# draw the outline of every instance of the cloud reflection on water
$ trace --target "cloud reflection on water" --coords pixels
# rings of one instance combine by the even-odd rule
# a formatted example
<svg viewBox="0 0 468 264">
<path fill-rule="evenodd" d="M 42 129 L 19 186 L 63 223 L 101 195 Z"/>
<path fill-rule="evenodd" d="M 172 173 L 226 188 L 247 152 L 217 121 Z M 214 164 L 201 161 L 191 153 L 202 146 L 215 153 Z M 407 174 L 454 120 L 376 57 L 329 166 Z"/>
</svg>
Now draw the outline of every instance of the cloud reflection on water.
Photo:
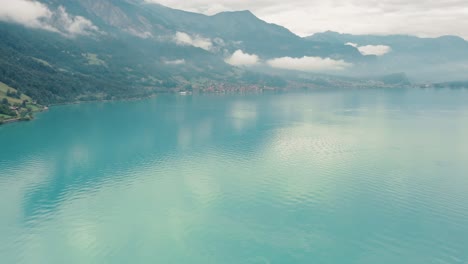
<svg viewBox="0 0 468 264">
<path fill-rule="evenodd" d="M 372 247 L 374 251 L 364 252 L 354 259 L 375 260 L 380 249 L 390 246 L 401 225 L 418 225 L 418 218 L 403 218 L 415 214 L 429 216 L 425 229 L 416 229 L 395 248 L 408 257 L 423 247 L 428 235 L 444 231 L 435 227 L 442 222 L 450 224 L 445 231 L 467 234 L 461 224 L 468 223 L 468 217 L 459 214 L 467 206 L 460 202 L 467 198 L 462 185 L 467 182 L 462 176 L 467 149 L 461 144 L 468 129 L 466 107 L 456 113 L 422 114 L 420 110 L 428 108 L 447 109 L 447 104 L 414 106 L 408 96 L 423 96 L 419 94 L 382 94 L 376 91 L 359 95 L 335 93 L 250 97 L 206 97 L 188 99 L 158 98 L 157 103 L 133 102 L 100 106 L 99 117 L 92 118 L 94 105 L 65 108 L 33 123 L 31 128 L 45 135 L 50 134 L 47 126 L 67 115 L 76 116 L 69 126 L 55 129 L 53 138 L 48 138 L 47 148 L 31 139 L 23 138 L 32 149 L 16 149 L 7 156 L 3 153 L 0 181 L 0 232 L 0 247 L 7 263 L 62 263 L 143 262 L 151 257 L 165 263 L 218 263 L 224 259 L 227 264 L 259 259 L 276 259 L 300 262 L 315 257 L 319 260 L 328 259 L 322 253 L 331 248 L 358 252 L 361 247 Z M 458 187 L 440 183 L 439 173 L 447 168 L 433 165 L 435 160 L 448 157 L 452 180 L 458 181 Z M 444 240 L 459 257 L 462 253 L 456 234 L 452 240 Z M 426 143 L 440 135 L 450 135 L 450 141 Z M 357 223 L 366 223 L 365 233 L 355 229 Z M 360 232 L 360 242 L 353 241 L 353 232 Z M 440 124 L 440 131 L 430 130 L 434 123 Z M 419 159 L 415 159 L 413 150 L 420 148 Z M 292 251 L 302 252 L 303 256 L 286 253 Z M 75 131 L 84 125 L 88 124 L 87 129 Z M 435 250 L 440 258 L 448 257 Z M 430 98 L 441 98 L 433 93 Z M 335 230 L 348 230 L 341 234 Z M 374 212 L 367 216 L 363 211 Z M 413 200 L 422 207 L 415 207 Z"/>
</svg>

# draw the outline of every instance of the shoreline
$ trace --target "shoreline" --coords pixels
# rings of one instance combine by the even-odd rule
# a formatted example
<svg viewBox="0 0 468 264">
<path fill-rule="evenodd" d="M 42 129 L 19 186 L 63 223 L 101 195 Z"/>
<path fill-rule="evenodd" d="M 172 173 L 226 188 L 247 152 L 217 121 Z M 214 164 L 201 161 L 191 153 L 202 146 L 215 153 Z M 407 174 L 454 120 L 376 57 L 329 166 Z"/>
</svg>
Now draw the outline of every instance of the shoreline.
<svg viewBox="0 0 468 264">
<path fill-rule="evenodd" d="M 191 92 L 187 94 L 182 94 L 179 92 L 170 92 L 156 93 L 140 97 L 124 98 L 111 99 L 95 100 L 86 100 L 80 101 L 80 100 L 68 102 L 56 103 L 46 106 L 42 109 L 32 113 L 38 113 L 47 112 L 50 108 L 50 107 L 71 105 L 75 105 L 91 103 L 101 103 L 116 102 L 137 101 L 149 99 L 157 97 L 157 96 L 167 94 L 184 96 L 189 95 L 212 94 L 216 95 L 233 94 L 249 94 L 249 92 L 209 92 L 203 91 L 205 92 Z M 34 115 L 31 119 L 18 117 L 10 119 L 7 119 L 0 121 L 0 127 L 4 125 L 15 123 L 24 122 L 35 121 Z M 250 92 L 256 94 L 262 94 L 266 92 L 286 92 L 283 90 L 265 90 L 267 91 L 255 92 Z M 410 86 L 404 87 L 400 87 L 404 89 L 413 88 L 423 88 L 427 89 L 427 87 Z M 369 87 L 371 89 L 382 89 L 382 87 Z M 324 88 L 316 88 L 313 90 L 321 90 Z M 356 89 L 362 89 L 361 87 Z M 295 90 L 289 90 L 290 92 Z M 364 89 L 368 87 L 363 87 Z"/>
<path fill-rule="evenodd" d="M 2 120 L 0 122 L 0 126 L 14 123 L 23 122 L 27 122 L 32 121 L 35 119 L 34 115 L 33 115 L 29 117 L 31 118 L 18 117 L 18 116 L 14 118 Z M 37 113 L 40 113 L 48 111 L 48 106 L 47 108 L 43 108 L 43 109 L 39 111 L 33 112 L 33 114 Z"/>
<path fill-rule="evenodd" d="M 50 108 L 51 107 L 59 106 L 74 105 L 90 103 L 111 102 L 119 102 L 132 101 L 136 101 L 148 99 L 156 97 L 159 94 L 155 94 L 148 96 L 131 98 L 123 99 L 100 100 L 81 101 L 77 101 L 62 103 L 50 104 L 50 105 L 43 108 L 42 110 L 34 112 L 32 113 L 40 113 L 47 112 Z M 16 123 L 23 122 L 27 122 L 34 121 L 35 117 L 34 116 L 30 119 L 25 119 L 20 117 L 16 117 L 11 119 L 7 119 L 0 121 L 0 126 Z"/>
<path fill-rule="evenodd" d="M 0 122 L 0 125 L 3 125 L 17 122 L 21 122 L 20 118 L 16 118 L 14 119 L 10 119 L 4 120 Z"/>
<path fill-rule="evenodd" d="M 157 96 L 159 94 L 155 94 L 148 96 L 131 98 L 121 99 L 114 99 L 92 100 L 76 101 L 70 102 L 58 103 L 50 104 L 49 107 L 60 106 L 70 105 L 74 105 L 90 103 L 110 102 L 119 102 L 132 101 L 136 101 L 153 98 Z"/>
</svg>

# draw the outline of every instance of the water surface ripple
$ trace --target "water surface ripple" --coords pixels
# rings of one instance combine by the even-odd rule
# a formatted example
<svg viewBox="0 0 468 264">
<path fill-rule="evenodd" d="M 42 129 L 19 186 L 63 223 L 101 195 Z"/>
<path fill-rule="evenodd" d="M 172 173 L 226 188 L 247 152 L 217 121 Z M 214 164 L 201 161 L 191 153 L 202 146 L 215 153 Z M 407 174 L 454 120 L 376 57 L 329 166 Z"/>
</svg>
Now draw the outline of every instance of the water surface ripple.
<svg viewBox="0 0 468 264">
<path fill-rule="evenodd" d="M 303 94 L 227 96 L 164 96 L 142 101 L 102 103 L 62 106 L 40 115 L 34 122 L 0 126 L 0 263 L 233 263 L 370 263 L 468 263 L 468 90 L 376 90 L 341 90 Z"/>
</svg>

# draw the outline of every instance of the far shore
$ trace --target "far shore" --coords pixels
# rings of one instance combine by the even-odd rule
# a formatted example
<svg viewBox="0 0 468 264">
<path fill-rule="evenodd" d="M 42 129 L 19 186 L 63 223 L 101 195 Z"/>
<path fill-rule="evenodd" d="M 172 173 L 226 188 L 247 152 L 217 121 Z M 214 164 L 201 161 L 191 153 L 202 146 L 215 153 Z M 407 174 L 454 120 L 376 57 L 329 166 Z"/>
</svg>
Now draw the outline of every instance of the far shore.
<svg viewBox="0 0 468 264">
<path fill-rule="evenodd" d="M 45 106 L 39 110 L 32 113 L 38 113 L 48 111 L 50 107 L 69 105 L 82 104 L 91 103 L 114 102 L 137 101 L 153 98 L 163 94 L 183 95 L 204 94 L 233 94 L 236 92 L 229 92 L 223 91 L 225 92 L 217 91 L 216 92 L 210 91 L 187 92 L 175 91 L 168 92 L 159 92 L 152 94 L 139 97 L 124 98 L 120 98 L 104 99 L 96 98 L 96 100 L 77 100 L 69 102 L 56 103 Z M 35 119 L 33 115 L 31 115 L 30 118 L 23 118 L 18 116 L 13 118 L 1 120 L 0 122 L 0 126 L 14 123 L 19 122 L 23 122 L 32 121 Z M 417 86 L 411 86 L 418 89 L 423 87 Z M 270 91 L 271 90 L 262 90 L 261 93 Z M 271 91 L 279 92 L 284 90 L 273 90 Z M 258 93 L 258 91 L 250 91 L 253 93 Z M 315 89 L 320 90 L 320 87 Z M 240 93 L 245 93 L 244 91 Z"/>
<path fill-rule="evenodd" d="M 35 113 L 39 113 L 43 112 L 48 111 L 50 107 L 59 106 L 69 105 L 80 104 L 92 103 L 109 102 L 113 102 L 136 101 L 143 100 L 156 97 L 158 95 L 156 94 L 152 94 L 152 95 L 140 97 L 131 98 L 113 99 L 94 100 L 65 102 L 63 103 L 50 104 L 49 106 L 46 106 L 39 111 L 33 112 Z M 0 126 L 19 122 L 25 122 L 32 121 L 36 118 L 32 117 L 27 119 L 19 117 L 14 117 L 16 118 L 7 119 L 0 121 Z"/>
<path fill-rule="evenodd" d="M 119 102 L 132 101 L 136 101 L 143 100 L 156 97 L 159 94 L 153 94 L 151 95 L 139 97 L 129 98 L 106 99 L 90 100 L 81 100 L 69 102 L 58 103 L 50 104 L 49 107 L 59 106 L 68 105 L 83 104 L 90 103 L 109 102 Z"/>
</svg>

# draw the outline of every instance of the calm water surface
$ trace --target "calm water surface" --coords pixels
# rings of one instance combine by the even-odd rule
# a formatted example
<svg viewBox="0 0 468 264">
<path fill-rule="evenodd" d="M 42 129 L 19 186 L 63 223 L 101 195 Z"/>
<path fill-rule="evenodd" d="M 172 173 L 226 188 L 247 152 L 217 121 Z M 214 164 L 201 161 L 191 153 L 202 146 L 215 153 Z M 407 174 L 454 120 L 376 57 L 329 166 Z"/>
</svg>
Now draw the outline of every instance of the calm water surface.
<svg viewBox="0 0 468 264">
<path fill-rule="evenodd" d="M 162 263 L 227 264 L 344 263 L 374 264 L 389 263 L 468 263 L 468 90 L 362 90 L 316 92 L 308 94 L 230 96 L 163 96 L 143 101 L 85 104 L 57 107 L 39 116 L 34 122 L 0 126 L 0 263 Z"/>
</svg>

